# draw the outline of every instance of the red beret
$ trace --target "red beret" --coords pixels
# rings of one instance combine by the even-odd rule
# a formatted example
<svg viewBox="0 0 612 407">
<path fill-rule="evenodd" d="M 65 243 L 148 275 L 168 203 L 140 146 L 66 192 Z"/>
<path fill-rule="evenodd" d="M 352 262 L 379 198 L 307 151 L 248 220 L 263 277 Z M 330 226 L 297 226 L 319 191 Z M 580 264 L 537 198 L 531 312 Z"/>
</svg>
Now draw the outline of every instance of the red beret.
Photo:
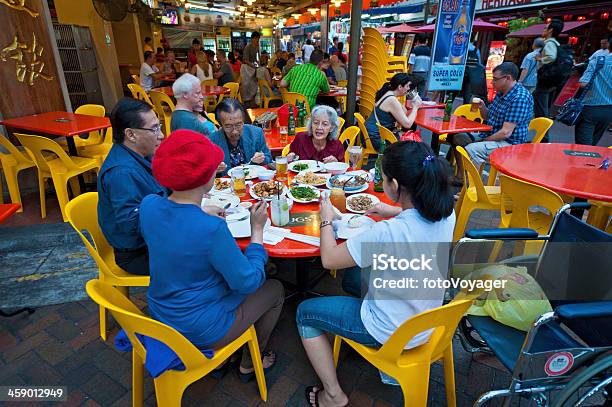
<svg viewBox="0 0 612 407">
<path fill-rule="evenodd" d="M 194 131 L 185 129 L 175 131 L 160 144 L 155 153 L 152 163 L 152 171 L 154 176 L 161 185 L 175 191 L 183 191 L 197 188 L 207 183 L 216 173 L 217 168 L 224 158 L 224 154 L 222 150 L 205 136 Z"/>
</svg>

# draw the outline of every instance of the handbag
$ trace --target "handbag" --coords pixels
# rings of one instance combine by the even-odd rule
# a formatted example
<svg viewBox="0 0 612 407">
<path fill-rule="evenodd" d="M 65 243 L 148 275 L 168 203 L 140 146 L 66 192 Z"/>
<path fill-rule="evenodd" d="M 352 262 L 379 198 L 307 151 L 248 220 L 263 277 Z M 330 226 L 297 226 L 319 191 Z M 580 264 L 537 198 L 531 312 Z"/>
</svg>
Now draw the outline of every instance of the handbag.
<svg viewBox="0 0 612 407">
<path fill-rule="evenodd" d="M 574 126 L 578 121 L 581 115 L 584 105 L 583 100 L 587 93 L 589 92 L 595 78 L 598 73 L 604 65 L 605 61 L 605 57 L 598 57 L 598 58 L 595 70 L 580 96 L 568 99 L 563 105 L 555 118 L 558 121 L 568 126 Z"/>
</svg>

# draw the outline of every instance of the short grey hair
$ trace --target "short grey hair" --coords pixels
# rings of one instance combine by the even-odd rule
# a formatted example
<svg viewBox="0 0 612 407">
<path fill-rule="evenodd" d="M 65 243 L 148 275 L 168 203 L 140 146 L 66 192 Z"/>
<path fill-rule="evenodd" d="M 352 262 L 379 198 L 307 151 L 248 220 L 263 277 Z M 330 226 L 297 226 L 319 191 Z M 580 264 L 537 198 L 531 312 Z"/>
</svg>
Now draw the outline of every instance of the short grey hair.
<svg viewBox="0 0 612 407">
<path fill-rule="evenodd" d="M 328 117 L 332 126 L 329 134 L 327 138 L 329 140 L 333 140 L 338 138 L 339 120 L 336 110 L 329 106 L 325 105 L 317 105 L 312 109 L 310 118 L 307 123 L 308 135 L 312 137 L 313 136 L 312 125 L 312 121 L 315 116 L 318 116 L 326 113 Z"/>
<path fill-rule="evenodd" d="M 535 39 L 533 44 L 537 47 L 539 48 L 543 48 L 545 45 L 545 40 L 543 38 L 539 37 Z"/>
<path fill-rule="evenodd" d="M 188 73 L 184 73 L 176 80 L 172 86 L 172 88 L 175 99 L 179 99 L 186 95 L 193 93 L 193 86 L 202 84 L 199 79 L 193 75 Z"/>
</svg>

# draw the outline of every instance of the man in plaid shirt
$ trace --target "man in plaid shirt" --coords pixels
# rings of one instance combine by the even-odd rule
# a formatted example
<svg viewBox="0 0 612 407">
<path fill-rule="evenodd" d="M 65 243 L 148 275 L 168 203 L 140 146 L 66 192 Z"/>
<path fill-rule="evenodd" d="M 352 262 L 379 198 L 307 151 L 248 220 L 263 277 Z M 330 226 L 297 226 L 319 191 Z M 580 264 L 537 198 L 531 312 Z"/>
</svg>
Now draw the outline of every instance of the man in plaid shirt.
<svg viewBox="0 0 612 407">
<path fill-rule="evenodd" d="M 517 82 L 519 71 L 518 67 L 512 62 L 504 62 L 496 67 L 493 71 L 493 85 L 497 93 L 488 109 L 481 99 L 479 107 L 480 112 L 486 123 L 492 127 L 492 131 L 488 133 L 482 133 L 475 135 L 464 133 L 457 134 L 450 138 L 450 144 L 464 146 L 476 167 L 479 168 L 481 164 L 487 162 L 490 155 L 495 149 L 506 146 L 525 143 L 527 136 L 529 123 L 533 117 L 534 111 L 534 102 L 531 94 L 524 86 Z M 457 161 L 460 171 L 462 168 L 460 159 L 457 155 Z M 458 174 L 464 174 L 461 170 Z"/>
</svg>

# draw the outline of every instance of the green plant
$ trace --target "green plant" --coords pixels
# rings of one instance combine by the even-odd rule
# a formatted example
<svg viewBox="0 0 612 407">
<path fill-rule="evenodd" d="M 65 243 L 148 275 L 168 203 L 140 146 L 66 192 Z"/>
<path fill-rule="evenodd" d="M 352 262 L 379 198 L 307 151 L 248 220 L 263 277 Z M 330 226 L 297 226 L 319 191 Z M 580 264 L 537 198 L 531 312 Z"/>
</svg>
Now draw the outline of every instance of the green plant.
<svg viewBox="0 0 612 407">
<path fill-rule="evenodd" d="M 517 38 L 506 38 L 506 46 L 507 44 L 505 59 L 507 61 L 512 61 L 520 65 L 520 62 L 523 56 L 531 50 L 532 38 L 526 38 L 521 37 Z M 521 30 L 535 24 L 540 24 L 545 21 L 539 16 L 538 17 L 520 18 L 508 21 L 508 28 L 510 32 Z"/>
</svg>

